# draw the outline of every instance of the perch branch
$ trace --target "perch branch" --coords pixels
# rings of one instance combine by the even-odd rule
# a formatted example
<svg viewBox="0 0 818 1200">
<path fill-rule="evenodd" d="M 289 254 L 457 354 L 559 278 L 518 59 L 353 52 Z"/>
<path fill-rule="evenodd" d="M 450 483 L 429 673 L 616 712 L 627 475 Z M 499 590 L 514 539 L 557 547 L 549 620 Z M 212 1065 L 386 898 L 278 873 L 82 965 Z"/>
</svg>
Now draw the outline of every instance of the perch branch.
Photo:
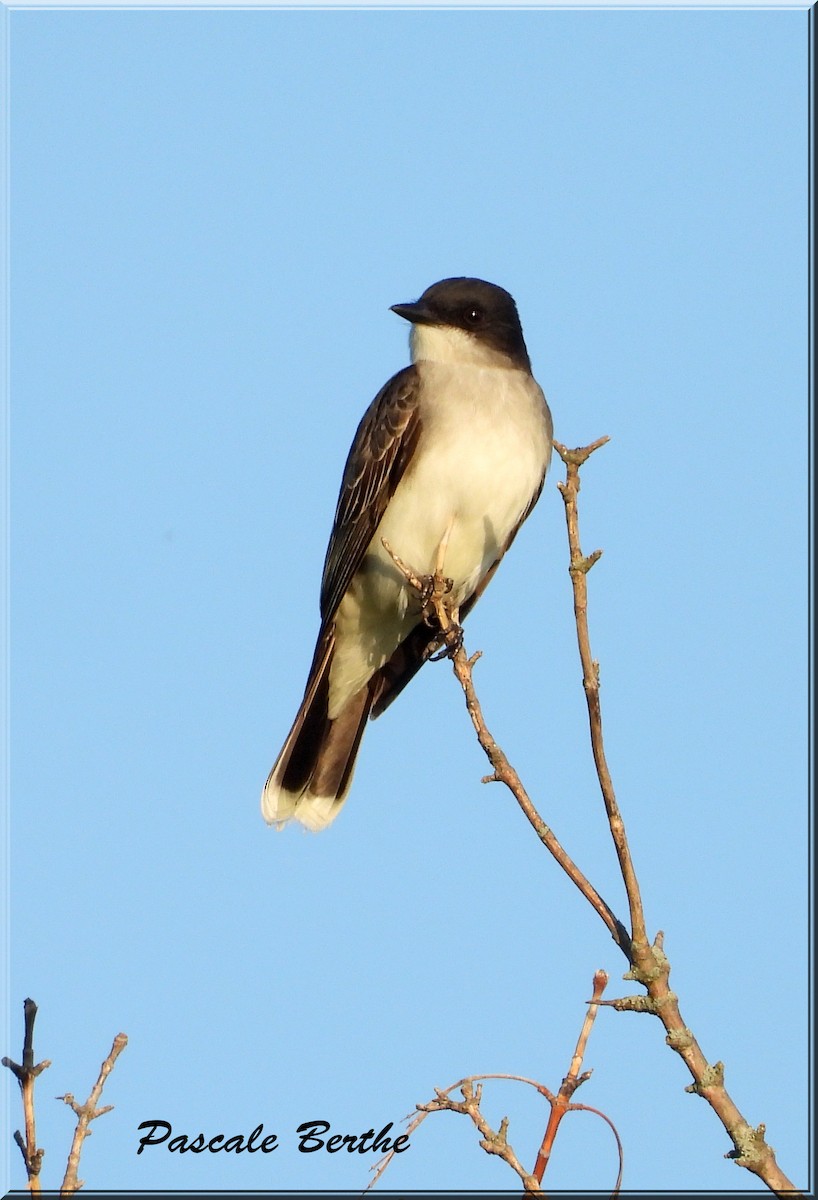
<svg viewBox="0 0 818 1200">
<path fill-rule="evenodd" d="M 566 852 L 555 835 L 538 813 L 518 774 L 488 729 L 473 685 L 472 674 L 474 665 L 480 654 L 467 658 L 462 642 L 462 634 L 448 607 L 451 582 L 441 575 L 439 567 L 433 576 L 421 577 L 394 552 L 386 539 L 382 539 L 385 548 L 412 588 L 420 594 L 426 614 L 432 614 L 440 630 L 442 642 L 452 645 L 450 653 L 454 671 L 465 694 L 467 709 L 479 741 L 493 768 L 493 773 L 482 782 L 503 782 L 510 790 L 542 843 L 597 912 L 624 953 L 628 956 L 630 939 L 626 929 Z"/>
<path fill-rule="evenodd" d="M 776 1163 L 774 1151 L 764 1140 L 765 1126 L 750 1127 L 724 1087 L 724 1068 L 722 1063 L 710 1064 L 682 1018 L 677 997 L 669 985 L 670 964 L 663 951 L 663 934 L 659 931 L 653 944 L 649 945 L 640 890 L 605 755 L 599 689 L 599 665 L 592 656 L 587 617 L 587 573 L 601 555 L 601 550 L 584 557 L 580 544 L 577 500 L 580 489 L 579 469 L 608 438 L 602 438 L 586 447 L 570 450 L 556 441 L 554 445 L 566 467 L 566 481 L 558 485 L 564 501 L 570 556 L 569 572 L 573 588 L 575 620 L 588 712 L 592 750 L 602 796 L 629 903 L 631 921 L 630 968 L 625 977 L 644 985 L 648 994 L 606 1002 L 620 1011 L 645 1011 L 659 1017 L 666 1031 L 666 1043 L 681 1056 L 694 1080 L 687 1090 L 703 1097 L 710 1104 L 733 1142 L 734 1150 L 725 1155 L 758 1176 L 774 1193 L 798 1194 L 796 1188 Z"/>
<path fill-rule="evenodd" d="M 599 550 L 586 557 L 580 552 L 577 498 L 580 488 L 579 467 L 609 439 L 605 436 L 585 447 L 569 450 L 556 441 L 554 445 L 567 468 L 566 482 L 559 485 L 565 504 L 570 553 L 569 573 L 572 581 L 577 632 L 589 718 L 593 757 L 630 908 L 631 929 L 630 933 L 566 853 L 538 813 L 517 774 L 487 728 L 473 684 L 473 668 L 480 654 L 468 658 L 449 594 L 452 584 L 441 575 L 440 555 L 434 576 L 420 578 L 383 543 L 410 586 L 420 591 L 427 621 L 431 611 L 441 631 L 442 641 L 465 696 L 467 709 L 480 743 L 494 770 L 483 782 L 503 782 L 508 787 L 540 839 L 596 911 L 631 965 L 626 977 L 644 985 L 648 994 L 604 1002 L 620 1011 L 644 1011 L 658 1016 L 665 1028 L 667 1044 L 681 1056 L 694 1080 L 688 1089 L 708 1101 L 729 1135 L 735 1148 L 725 1155 L 760 1178 L 776 1194 L 802 1195 L 776 1163 L 774 1151 L 765 1141 L 765 1126 L 752 1127 L 741 1114 L 724 1087 L 724 1064 L 711 1065 L 682 1019 L 677 998 L 668 985 L 670 966 L 663 949 L 662 932 L 649 944 L 640 891 L 604 751 L 599 685 L 599 666 L 592 656 L 587 621 L 587 573 L 602 554 Z"/>
</svg>

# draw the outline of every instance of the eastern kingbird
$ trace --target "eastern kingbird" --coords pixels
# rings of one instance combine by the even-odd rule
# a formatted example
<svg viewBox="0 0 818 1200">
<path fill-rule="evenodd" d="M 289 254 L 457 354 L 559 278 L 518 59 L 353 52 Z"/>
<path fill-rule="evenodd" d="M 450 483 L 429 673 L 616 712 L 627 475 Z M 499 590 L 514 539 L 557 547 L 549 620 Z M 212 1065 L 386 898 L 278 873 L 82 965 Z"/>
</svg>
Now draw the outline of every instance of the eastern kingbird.
<svg viewBox="0 0 818 1200">
<path fill-rule="evenodd" d="M 381 715 L 440 643 L 440 631 L 424 620 L 421 604 L 383 544 L 383 540 L 418 575 L 434 573 L 441 544 L 446 545 L 441 571 L 453 581 L 451 600 L 462 620 L 469 614 L 541 493 L 552 450 L 552 420 L 543 392 L 534 379 L 515 302 L 505 289 L 475 278 L 449 278 L 430 286 L 415 303 L 393 305 L 391 310 L 411 323 L 412 365 L 396 373 L 378 393 L 360 423 L 347 458 L 323 572 L 320 601 L 321 626 L 304 695 L 298 714 L 263 790 L 261 805 L 264 820 L 281 828 L 293 818 L 313 831 L 333 822 L 346 798 L 366 720 Z"/>
</svg>

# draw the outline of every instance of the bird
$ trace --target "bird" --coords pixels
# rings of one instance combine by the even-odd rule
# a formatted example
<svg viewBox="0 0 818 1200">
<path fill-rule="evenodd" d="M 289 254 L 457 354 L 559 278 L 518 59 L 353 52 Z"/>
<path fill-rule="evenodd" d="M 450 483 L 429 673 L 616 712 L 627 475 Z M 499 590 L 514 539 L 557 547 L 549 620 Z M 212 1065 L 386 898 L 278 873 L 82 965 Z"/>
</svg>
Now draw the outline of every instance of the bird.
<svg viewBox="0 0 818 1200">
<path fill-rule="evenodd" d="M 396 555 L 419 576 L 430 576 L 440 567 L 451 586 L 447 602 L 459 622 L 465 619 L 485 589 L 542 492 L 552 450 L 552 418 L 544 393 L 534 378 L 515 300 L 506 289 L 476 277 L 451 277 L 431 284 L 416 301 L 391 305 L 391 311 L 410 323 L 411 364 L 393 375 L 375 397 L 359 423 L 345 466 L 323 570 L 320 594 L 320 627 L 302 703 L 261 794 L 264 821 L 280 829 L 294 820 L 314 832 L 334 822 L 347 797 L 366 721 L 381 715 L 440 645 L 440 629 L 424 617 L 423 604 L 396 562 Z"/>
</svg>

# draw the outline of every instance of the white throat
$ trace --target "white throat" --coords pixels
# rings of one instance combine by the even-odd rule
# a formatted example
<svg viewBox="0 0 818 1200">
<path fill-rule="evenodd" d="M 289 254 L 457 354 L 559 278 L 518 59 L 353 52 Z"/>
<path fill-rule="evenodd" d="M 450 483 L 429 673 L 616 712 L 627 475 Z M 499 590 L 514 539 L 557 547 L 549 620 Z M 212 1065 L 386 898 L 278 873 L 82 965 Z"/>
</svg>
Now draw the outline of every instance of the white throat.
<svg viewBox="0 0 818 1200">
<path fill-rule="evenodd" d="M 485 344 L 482 340 L 466 331 L 453 326 L 419 324 L 412 325 L 410 341 L 413 362 L 428 361 L 440 363 L 475 366 L 479 367 L 508 368 L 510 364 L 507 356 Z"/>
</svg>

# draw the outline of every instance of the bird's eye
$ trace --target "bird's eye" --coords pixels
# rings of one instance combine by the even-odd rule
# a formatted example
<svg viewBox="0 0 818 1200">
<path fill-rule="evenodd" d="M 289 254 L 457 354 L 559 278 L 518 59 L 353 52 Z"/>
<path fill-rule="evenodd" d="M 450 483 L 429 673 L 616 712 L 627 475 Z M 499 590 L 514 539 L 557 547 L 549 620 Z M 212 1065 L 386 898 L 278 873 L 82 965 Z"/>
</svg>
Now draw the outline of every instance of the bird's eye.
<svg viewBox="0 0 818 1200">
<path fill-rule="evenodd" d="M 482 309 L 473 305 L 466 308 L 464 312 L 464 317 L 466 324 L 473 327 L 478 325 L 482 321 L 483 315 Z"/>
</svg>

